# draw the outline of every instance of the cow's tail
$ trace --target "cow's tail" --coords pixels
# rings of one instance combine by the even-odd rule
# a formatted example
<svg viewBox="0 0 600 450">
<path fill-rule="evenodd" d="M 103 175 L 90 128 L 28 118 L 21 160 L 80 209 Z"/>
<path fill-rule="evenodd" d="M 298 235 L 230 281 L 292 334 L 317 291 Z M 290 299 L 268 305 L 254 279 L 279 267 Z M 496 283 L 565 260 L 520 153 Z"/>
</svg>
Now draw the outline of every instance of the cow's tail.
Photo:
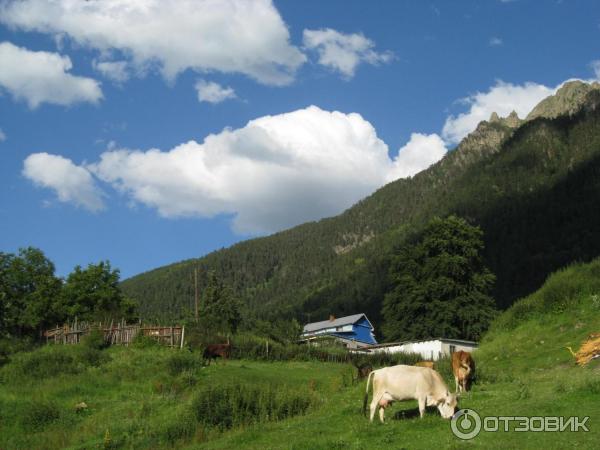
<svg viewBox="0 0 600 450">
<path fill-rule="evenodd" d="M 463 361 L 461 361 L 461 366 L 465 371 L 465 377 L 468 377 L 472 369 L 471 370 L 471 366 Z"/>
<path fill-rule="evenodd" d="M 368 400 L 369 390 L 369 386 L 373 375 L 375 371 L 371 371 L 368 376 L 366 386 L 366 390 L 363 402 L 363 415 L 367 416 L 366 415 L 366 408 Z"/>
</svg>

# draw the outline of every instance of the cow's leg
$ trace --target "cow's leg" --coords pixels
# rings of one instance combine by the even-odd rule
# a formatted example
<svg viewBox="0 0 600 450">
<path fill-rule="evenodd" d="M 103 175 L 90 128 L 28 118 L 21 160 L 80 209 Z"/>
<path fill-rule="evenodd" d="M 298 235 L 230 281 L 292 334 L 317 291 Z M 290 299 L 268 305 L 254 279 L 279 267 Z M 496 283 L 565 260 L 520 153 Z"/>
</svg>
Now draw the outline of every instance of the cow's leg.
<svg viewBox="0 0 600 450">
<path fill-rule="evenodd" d="M 418 404 L 419 408 L 420 418 L 423 418 L 424 416 L 425 411 L 426 407 L 426 398 L 425 396 L 418 398 Z"/>
<path fill-rule="evenodd" d="M 372 423 L 376 412 L 379 405 L 379 402 L 383 396 L 378 393 L 373 392 L 373 396 L 372 401 L 370 405 L 370 420 Z"/>
<path fill-rule="evenodd" d="M 455 392 L 458 392 L 459 390 L 459 383 L 458 376 L 453 377 L 455 378 L 455 383 L 456 385 Z"/>
<path fill-rule="evenodd" d="M 378 402 L 374 400 L 371 402 L 370 409 L 370 422 L 373 422 L 374 417 L 378 406 Z"/>
<path fill-rule="evenodd" d="M 381 406 L 380 405 L 379 414 L 379 415 L 381 423 L 384 423 L 385 407 Z"/>
</svg>

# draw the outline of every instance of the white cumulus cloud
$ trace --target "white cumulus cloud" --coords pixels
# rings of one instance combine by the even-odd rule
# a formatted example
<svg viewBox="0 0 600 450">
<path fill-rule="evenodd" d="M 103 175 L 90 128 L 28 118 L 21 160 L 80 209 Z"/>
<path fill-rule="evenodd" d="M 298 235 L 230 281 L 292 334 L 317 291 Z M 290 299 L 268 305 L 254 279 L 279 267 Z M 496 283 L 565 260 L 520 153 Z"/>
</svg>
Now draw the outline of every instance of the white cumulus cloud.
<svg viewBox="0 0 600 450">
<path fill-rule="evenodd" d="M 303 33 L 303 44 L 307 49 L 316 50 L 319 57 L 318 62 L 322 65 L 336 71 L 340 72 L 344 77 L 349 78 L 353 77 L 357 66 L 362 63 L 367 63 L 373 65 L 390 62 L 394 57 L 393 53 L 388 51 L 379 53 L 374 50 L 375 43 L 360 33 L 349 34 L 345 34 L 329 28 L 314 30 L 305 29 Z"/>
<path fill-rule="evenodd" d="M 413 175 L 421 171 L 440 160 L 446 154 L 447 149 L 443 141 L 439 135 L 435 134 L 426 135 L 419 133 L 412 133 L 409 142 L 400 149 L 398 155 L 393 162 L 393 166 L 387 177 L 388 182 L 400 178 L 405 178 Z"/>
<path fill-rule="evenodd" d="M 93 65 L 94 69 L 101 73 L 104 77 L 119 84 L 123 83 L 130 78 L 130 74 L 128 68 L 128 63 L 125 61 L 102 61 L 94 60 Z"/>
<path fill-rule="evenodd" d="M 96 184 L 90 172 L 85 168 L 74 164 L 70 159 L 57 155 L 52 155 L 44 152 L 31 154 L 24 161 L 23 175 L 39 186 L 54 190 L 60 202 L 69 202 L 94 212 L 104 209 L 103 194 Z"/>
<path fill-rule="evenodd" d="M 447 118 L 443 127 L 442 136 L 449 143 L 456 144 L 476 128 L 477 124 L 483 120 L 488 120 L 494 111 L 503 118 L 514 110 L 522 119 L 543 99 L 555 93 L 558 87 L 549 87 L 537 83 L 529 82 L 519 85 L 498 81 L 486 92 L 478 92 L 460 100 L 462 104 L 468 105 L 468 111 L 456 115 L 452 115 Z"/>
<path fill-rule="evenodd" d="M 593 60 L 590 64 L 590 66 L 592 69 L 594 73 L 594 78 L 596 78 L 592 81 L 596 81 L 600 80 L 600 60 Z"/>
<path fill-rule="evenodd" d="M 112 143 L 95 163 L 79 166 L 63 156 L 42 153 L 31 154 L 24 162 L 23 174 L 37 185 L 53 189 L 61 201 L 70 202 L 93 211 L 104 209 L 103 194 L 96 182 L 103 182 L 115 189 L 131 201 L 157 210 L 158 214 L 168 218 L 231 215 L 233 231 L 246 234 L 261 234 L 281 230 L 304 222 L 338 214 L 383 185 L 395 179 L 414 175 L 442 158 L 447 151 L 439 135 L 414 134 L 394 159 L 390 158 L 387 145 L 378 136 L 373 126 L 359 114 L 323 110 L 314 106 L 292 112 L 258 118 L 237 129 L 225 129 L 220 133 L 208 135 L 202 142 L 192 140 L 167 150 L 156 149 L 142 150 L 122 148 Z"/>
<path fill-rule="evenodd" d="M 98 50 L 104 55 L 116 52 L 128 58 L 130 63 L 141 71 L 155 64 L 167 79 L 172 80 L 180 73 L 188 69 L 204 72 L 211 71 L 242 73 L 265 84 L 283 85 L 292 81 L 296 71 L 306 60 L 305 55 L 289 42 L 289 30 L 271 0 L 113 0 L 92 1 L 70 0 L 10 0 L 0 5 L 0 21 L 13 28 L 50 34 L 57 38 L 67 36 L 79 45 Z"/>
<path fill-rule="evenodd" d="M 86 167 L 96 176 L 136 202 L 156 209 L 161 216 L 170 218 L 190 216 L 211 217 L 221 214 L 232 215 L 234 230 L 239 233 L 258 234 L 274 231 L 339 213 L 387 182 L 419 172 L 443 156 L 441 138 L 434 136 L 414 135 L 395 160 L 389 158 L 387 145 L 378 137 L 372 125 L 358 114 L 326 111 L 314 106 L 288 113 L 262 117 L 251 121 L 244 127 L 207 136 L 203 142 L 189 141 L 169 150 L 150 149 L 145 151 L 122 148 L 110 149 L 101 154 L 99 161 Z"/>
<path fill-rule="evenodd" d="M 226 88 L 217 83 L 204 80 L 198 80 L 195 85 L 195 88 L 197 92 L 199 102 L 206 102 L 216 104 L 226 100 L 236 98 L 235 90 L 227 86 Z"/>
<path fill-rule="evenodd" d="M 51 103 L 61 105 L 69 105 L 80 102 L 86 102 L 97 103 L 102 97 L 102 93 L 99 83 L 94 79 L 72 75 L 68 73 L 72 67 L 71 58 L 55 53 L 40 51 L 32 51 L 15 45 L 9 42 L 1 42 L 0 47 L 0 89 L 7 91 L 16 99 L 26 101 L 30 108 L 36 108 L 42 103 Z"/>
</svg>

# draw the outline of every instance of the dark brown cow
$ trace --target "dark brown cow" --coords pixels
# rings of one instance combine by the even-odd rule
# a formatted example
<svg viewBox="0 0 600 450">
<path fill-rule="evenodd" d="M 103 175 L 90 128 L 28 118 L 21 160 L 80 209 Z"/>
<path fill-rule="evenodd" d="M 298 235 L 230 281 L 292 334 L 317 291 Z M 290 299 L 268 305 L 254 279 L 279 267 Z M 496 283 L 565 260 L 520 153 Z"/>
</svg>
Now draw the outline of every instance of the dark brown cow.
<svg viewBox="0 0 600 450">
<path fill-rule="evenodd" d="M 457 392 L 467 391 L 470 389 L 470 385 L 475 373 L 475 363 L 470 353 L 461 350 L 453 353 L 452 356 L 452 368 L 455 380 Z"/>
<path fill-rule="evenodd" d="M 231 346 L 228 342 L 227 344 L 208 344 L 204 350 L 203 357 L 205 360 L 208 359 L 208 365 L 210 365 L 211 360 L 220 357 L 225 360 L 230 357 L 231 350 Z"/>
<path fill-rule="evenodd" d="M 362 361 L 356 358 L 351 358 L 351 362 L 353 366 L 357 369 L 356 377 L 353 376 L 353 384 L 361 380 L 366 378 L 371 373 L 373 369 L 371 364 L 367 362 Z"/>
<path fill-rule="evenodd" d="M 367 377 L 371 373 L 373 369 L 371 364 L 366 363 L 359 366 L 357 366 L 357 380 L 361 380 Z"/>
</svg>

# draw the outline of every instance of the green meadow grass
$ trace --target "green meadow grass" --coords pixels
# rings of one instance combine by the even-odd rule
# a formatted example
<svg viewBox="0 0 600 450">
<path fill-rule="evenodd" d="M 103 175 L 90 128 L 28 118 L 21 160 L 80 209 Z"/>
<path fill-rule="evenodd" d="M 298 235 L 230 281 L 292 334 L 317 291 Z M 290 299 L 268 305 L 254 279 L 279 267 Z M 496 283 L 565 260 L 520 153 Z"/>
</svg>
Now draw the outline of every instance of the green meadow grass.
<svg viewBox="0 0 600 450">
<path fill-rule="evenodd" d="M 534 449 L 597 448 L 600 441 L 600 362 L 595 361 L 585 368 L 576 366 L 566 346 L 576 350 L 591 332 L 600 332 L 600 261 L 571 267 L 552 276 L 542 288 L 501 315 L 474 354 L 477 364 L 477 381 L 471 392 L 461 398 L 460 407 L 474 409 L 483 416 L 589 416 L 587 432 L 482 432 L 470 441 L 462 441 L 452 434 L 449 421 L 442 419 L 434 408 L 419 420 L 416 402 L 397 403 L 386 411 L 386 424 L 370 423 L 361 412 L 365 383 L 352 384 L 353 367 L 345 364 L 302 361 L 275 362 L 236 360 L 203 367 L 199 354 L 157 347 L 99 349 L 93 345 L 45 347 L 32 352 L 16 354 L 0 371 L 0 449 L 184 448 L 189 449 L 294 449 L 467 448 Z M 450 388 L 454 388 L 447 359 L 439 367 Z M 84 401 L 89 407 L 77 413 L 75 405 Z"/>
<path fill-rule="evenodd" d="M 109 360 L 96 367 L 87 366 L 76 358 L 70 359 L 76 347 L 45 347 L 28 354 L 20 354 L 0 372 L 0 449 L 67 448 L 170 448 L 185 442 L 203 442 L 223 433 L 217 426 L 203 426 L 204 417 L 193 409 L 202 407 L 201 399 L 208 397 L 213 403 L 220 400 L 225 422 L 230 405 L 226 397 L 238 388 L 238 396 L 245 396 L 238 403 L 233 425 L 238 425 L 236 416 L 243 416 L 245 405 L 261 402 L 261 410 L 246 411 L 247 419 L 240 421 L 240 426 L 249 427 L 253 421 L 266 421 L 309 412 L 319 408 L 326 393 L 339 391 L 352 380 L 347 365 L 310 362 L 265 363 L 237 360 L 201 367 L 199 355 L 160 348 L 143 349 L 127 348 L 113 348 L 102 351 Z M 32 368 L 31 358 L 41 361 L 31 377 L 21 369 Z M 84 401 L 89 407 L 77 413 L 74 405 Z M 53 359 L 70 364 L 58 366 L 46 362 Z"/>
</svg>

